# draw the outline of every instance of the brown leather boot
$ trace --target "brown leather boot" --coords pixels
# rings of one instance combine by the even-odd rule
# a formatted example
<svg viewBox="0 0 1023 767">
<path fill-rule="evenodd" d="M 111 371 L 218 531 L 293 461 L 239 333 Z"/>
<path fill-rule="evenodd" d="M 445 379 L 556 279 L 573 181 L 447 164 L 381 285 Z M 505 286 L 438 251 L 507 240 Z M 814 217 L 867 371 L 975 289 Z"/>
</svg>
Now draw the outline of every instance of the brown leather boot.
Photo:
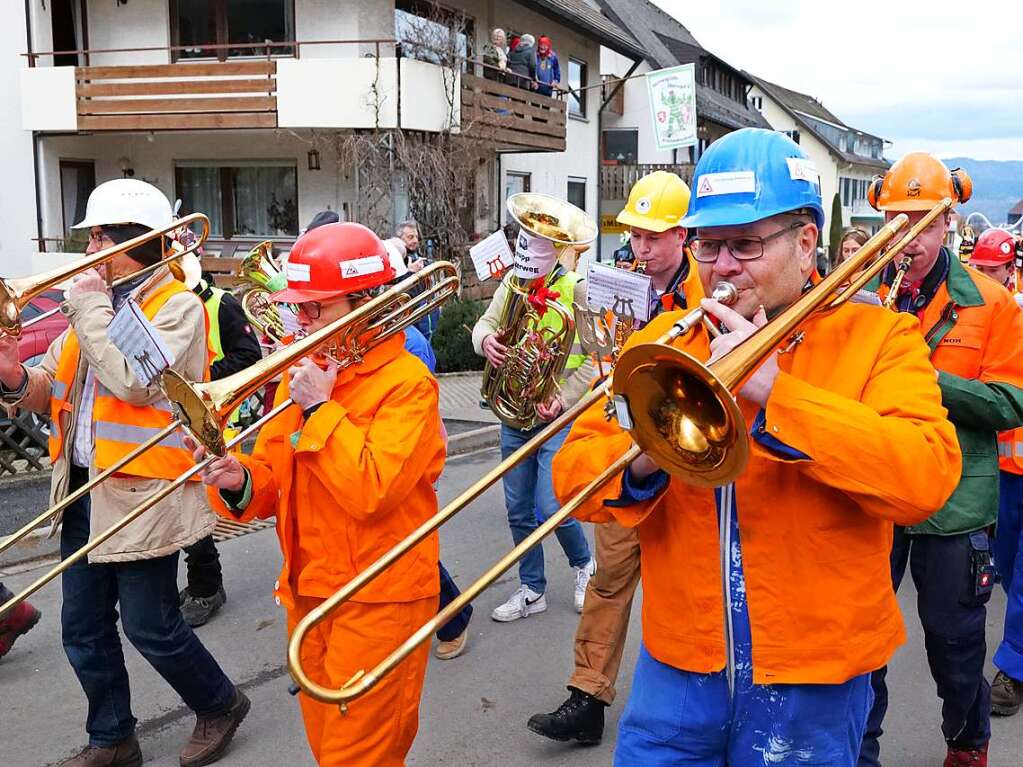
<svg viewBox="0 0 1023 767">
<path fill-rule="evenodd" d="M 241 691 L 236 689 L 234 702 L 223 714 L 205 717 L 198 717 L 192 736 L 180 754 L 180 767 L 198 767 L 216 762 L 226 751 L 236 730 L 247 714 L 250 708 L 250 701 Z"/>
<path fill-rule="evenodd" d="M 60 763 L 60 767 L 140 767 L 143 763 L 143 758 L 138 741 L 134 735 L 114 746 L 107 747 L 87 746 L 77 755 L 65 761 Z"/>
</svg>

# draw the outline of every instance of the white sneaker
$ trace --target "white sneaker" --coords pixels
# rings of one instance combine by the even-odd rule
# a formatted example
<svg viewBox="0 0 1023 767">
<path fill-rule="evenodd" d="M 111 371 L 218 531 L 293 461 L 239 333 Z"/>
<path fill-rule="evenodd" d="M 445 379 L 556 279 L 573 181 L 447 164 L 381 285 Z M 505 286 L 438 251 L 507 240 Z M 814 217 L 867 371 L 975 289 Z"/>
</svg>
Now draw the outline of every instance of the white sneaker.
<svg viewBox="0 0 1023 767">
<path fill-rule="evenodd" d="M 576 572 L 574 599 L 575 608 L 578 613 L 582 613 L 584 604 L 587 586 L 591 577 L 596 571 L 596 564 L 595 559 L 591 558 L 587 564 L 581 567 L 574 568 Z"/>
<path fill-rule="evenodd" d="M 510 622 L 533 614 L 542 612 L 547 609 L 545 595 L 537 593 L 528 587 L 523 585 L 503 604 L 494 609 L 491 615 L 492 619 L 499 622 Z"/>
</svg>

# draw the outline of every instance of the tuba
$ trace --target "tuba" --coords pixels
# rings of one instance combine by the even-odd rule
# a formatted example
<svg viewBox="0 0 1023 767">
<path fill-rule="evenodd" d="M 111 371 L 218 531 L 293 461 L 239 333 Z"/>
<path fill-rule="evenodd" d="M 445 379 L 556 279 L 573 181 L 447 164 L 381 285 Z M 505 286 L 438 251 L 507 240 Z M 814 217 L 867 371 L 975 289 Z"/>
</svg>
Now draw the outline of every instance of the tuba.
<svg viewBox="0 0 1023 767">
<path fill-rule="evenodd" d="M 235 276 L 234 285 L 246 288 L 239 300 L 246 318 L 254 328 L 277 344 L 285 344 L 293 340 L 288 334 L 282 317 L 276 304 L 270 300 L 270 294 L 285 287 L 286 279 L 273 255 L 273 243 L 265 239 L 252 248 L 249 253 L 242 261 Z"/>
<path fill-rule="evenodd" d="M 521 228 L 516 247 L 515 267 L 511 276 L 506 279 L 507 297 L 500 315 L 498 337 L 508 348 L 505 363 L 499 367 L 485 364 L 481 394 L 499 419 L 508 426 L 524 431 L 534 428 L 538 423 L 536 408 L 551 398 L 558 387 L 575 338 L 575 321 L 571 311 L 555 301 L 545 297 L 541 309 L 535 308 L 529 299 L 534 284 L 545 279 L 568 246 L 579 250 L 595 239 L 598 233 L 596 222 L 583 211 L 570 203 L 543 194 L 519 193 L 510 197 L 507 203 L 508 211 Z M 560 322 L 541 327 L 542 315 L 547 311 L 555 311 Z"/>
</svg>

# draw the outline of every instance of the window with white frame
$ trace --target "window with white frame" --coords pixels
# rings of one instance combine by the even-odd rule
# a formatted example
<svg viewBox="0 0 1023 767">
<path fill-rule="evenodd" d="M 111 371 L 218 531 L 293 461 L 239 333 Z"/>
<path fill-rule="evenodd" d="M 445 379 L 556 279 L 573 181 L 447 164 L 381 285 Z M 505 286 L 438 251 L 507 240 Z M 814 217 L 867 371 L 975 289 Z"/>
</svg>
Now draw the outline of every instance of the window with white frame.
<svg viewBox="0 0 1023 767">
<path fill-rule="evenodd" d="M 569 114 L 576 117 L 585 118 L 587 109 L 587 93 L 585 89 L 587 85 L 587 63 L 574 59 L 568 59 L 568 86 L 570 90 L 568 97 L 568 110 Z"/>
<path fill-rule="evenodd" d="M 587 196 L 586 191 L 587 179 L 580 177 L 569 177 L 567 185 L 567 201 L 573 205 L 585 211 L 587 206 Z"/>
<path fill-rule="evenodd" d="M 182 213 L 200 212 L 207 215 L 211 223 L 211 234 L 228 239 L 235 236 L 248 237 L 297 237 L 299 227 L 298 214 L 297 167 L 294 162 L 284 161 L 276 163 L 269 161 L 215 163 L 197 162 L 179 162 L 175 170 L 176 196 L 182 199 Z"/>
</svg>

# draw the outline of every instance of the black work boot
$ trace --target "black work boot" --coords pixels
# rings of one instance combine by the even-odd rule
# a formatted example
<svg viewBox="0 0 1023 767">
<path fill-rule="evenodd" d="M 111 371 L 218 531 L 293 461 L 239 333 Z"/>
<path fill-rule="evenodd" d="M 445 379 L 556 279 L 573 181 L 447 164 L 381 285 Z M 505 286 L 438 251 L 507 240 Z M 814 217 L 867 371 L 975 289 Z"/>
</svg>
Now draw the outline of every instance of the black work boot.
<svg viewBox="0 0 1023 767">
<path fill-rule="evenodd" d="M 993 681 L 991 687 L 991 700 L 992 714 L 1003 716 L 1011 716 L 1016 714 L 1023 705 L 1023 681 L 1014 679 L 1003 672 L 999 671 Z"/>
<path fill-rule="evenodd" d="M 570 697 L 554 712 L 547 714 L 538 714 L 531 717 L 528 722 L 529 730 L 557 741 L 568 741 L 573 740 L 586 745 L 595 745 L 601 743 L 604 727 L 604 710 L 607 706 L 597 698 L 570 686 Z"/>
</svg>

